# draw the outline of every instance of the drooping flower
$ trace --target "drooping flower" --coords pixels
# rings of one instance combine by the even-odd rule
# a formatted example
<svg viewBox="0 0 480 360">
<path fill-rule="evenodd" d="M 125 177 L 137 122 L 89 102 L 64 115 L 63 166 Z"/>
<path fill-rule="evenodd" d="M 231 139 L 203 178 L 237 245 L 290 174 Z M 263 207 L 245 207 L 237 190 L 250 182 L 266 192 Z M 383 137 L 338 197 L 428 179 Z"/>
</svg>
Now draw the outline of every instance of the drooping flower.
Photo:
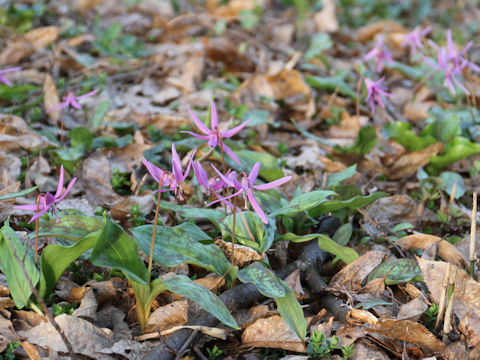
<svg viewBox="0 0 480 360">
<path fill-rule="evenodd" d="M 37 204 L 27 205 L 19 205 L 14 207 L 17 209 L 30 211 L 34 211 L 35 213 L 30 220 L 29 223 L 33 222 L 34 220 L 48 212 L 50 208 L 57 219 L 57 222 L 59 220 L 56 211 L 56 204 L 64 199 L 69 192 L 73 186 L 77 179 L 76 177 L 71 180 L 62 195 L 62 193 L 64 182 L 64 169 L 62 164 L 60 171 L 59 179 L 57 189 L 55 195 L 48 192 L 40 195 L 39 199 L 38 212 L 37 209 Z"/>
<path fill-rule="evenodd" d="M 404 40 L 402 41 L 401 46 L 404 47 L 409 46 L 410 48 L 410 56 L 414 56 L 418 50 L 423 48 L 422 39 L 426 37 L 431 31 L 431 26 L 430 26 L 422 30 L 420 27 L 417 27 L 412 31 L 404 36 Z"/>
<path fill-rule="evenodd" d="M 232 205 L 227 199 L 237 196 L 243 193 L 246 210 L 248 207 L 248 201 L 253 209 L 265 224 L 268 224 L 268 220 L 266 215 L 253 194 L 253 190 L 266 190 L 275 188 L 282 185 L 292 179 L 292 176 L 286 176 L 268 183 L 260 185 L 254 185 L 259 173 L 260 163 L 256 162 L 252 168 L 249 175 L 243 172 L 238 175 L 241 176 L 240 181 L 235 178 L 228 177 L 223 174 L 212 164 L 213 168 L 224 182 L 238 191 L 233 194 L 225 197 L 218 196 L 219 199 L 207 205 L 211 205 L 219 201 L 222 201 L 232 207 Z"/>
<path fill-rule="evenodd" d="M 393 60 L 392 54 L 387 50 L 383 43 L 383 37 L 379 36 L 375 47 L 370 50 L 363 58 L 363 60 L 369 60 L 375 57 L 376 63 L 376 70 L 378 73 L 382 72 L 385 62 L 392 62 Z"/>
<path fill-rule="evenodd" d="M 142 160 L 148 171 L 157 183 L 159 183 L 160 187 L 168 187 L 168 189 L 162 189 L 156 190 L 156 192 L 160 191 L 161 192 L 174 191 L 176 196 L 183 200 L 181 189 L 181 183 L 185 180 L 189 173 L 195 151 L 191 154 L 189 162 L 185 171 L 185 173 L 182 173 L 182 165 L 174 144 L 172 144 L 172 171 L 170 172 L 164 170 L 147 161 L 145 158 Z"/>
<path fill-rule="evenodd" d="M 63 108 L 71 106 L 72 107 L 79 110 L 83 107 L 78 103 L 78 101 L 94 95 L 99 91 L 96 89 L 94 90 L 90 92 L 79 96 L 75 96 L 72 91 L 68 91 L 67 93 L 62 99 L 63 101 L 56 105 L 49 108 L 46 112 L 48 113 L 52 111 L 53 110 L 59 110 Z"/>
<path fill-rule="evenodd" d="M 0 70 L 0 82 L 1 82 L 10 87 L 12 86 L 12 82 L 7 78 L 4 76 L 2 75 L 4 74 L 16 71 L 21 70 L 21 67 L 15 67 L 13 68 L 12 68 Z"/>
<path fill-rule="evenodd" d="M 371 112 L 374 113 L 375 111 L 375 103 L 377 103 L 380 107 L 384 108 L 384 103 L 382 97 L 387 96 L 388 97 L 392 95 L 388 93 L 386 87 L 379 85 L 384 81 L 384 77 L 383 77 L 376 82 L 368 78 L 364 80 L 367 91 L 367 96 L 366 101 L 370 103 Z"/>
<path fill-rule="evenodd" d="M 194 172 L 198 182 L 205 190 L 207 194 L 219 192 L 219 191 L 226 186 L 225 182 L 221 178 L 217 176 L 209 178 L 207 173 L 203 167 L 200 162 L 196 161 L 192 165 Z M 233 180 L 237 175 L 235 171 L 229 170 L 225 176 Z"/>
<path fill-rule="evenodd" d="M 198 118 L 192 111 L 189 106 L 188 109 L 189 113 L 193 121 L 199 129 L 204 135 L 197 134 L 189 131 L 180 131 L 183 133 L 187 133 L 199 139 L 207 141 L 209 146 L 212 148 L 215 148 L 220 145 L 224 152 L 234 160 L 238 164 L 240 164 L 240 161 L 237 156 L 223 141 L 223 139 L 232 137 L 243 129 L 251 120 L 250 119 L 243 123 L 229 130 L 221 132 L 218 125 L 218 116 L 216 107 L 214 102 L 212 100 L 211 105 L 211 130 L 201 121 Z"/>
</svg>

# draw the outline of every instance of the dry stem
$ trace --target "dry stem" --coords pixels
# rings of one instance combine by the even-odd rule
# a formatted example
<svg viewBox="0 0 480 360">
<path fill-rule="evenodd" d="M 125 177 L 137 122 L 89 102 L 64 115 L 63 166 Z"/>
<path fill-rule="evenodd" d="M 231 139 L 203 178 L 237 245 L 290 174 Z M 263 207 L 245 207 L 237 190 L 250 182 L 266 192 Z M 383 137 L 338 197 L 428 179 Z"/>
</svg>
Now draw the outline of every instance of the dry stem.
<svg viewBox="0 0 480 360">
<path fill-rule="evenodd" d="M 470 274 L 472 278 L 476 280 L 475 266 L 476 258 L 475 248 L 476 232 L 476 225 L 477 203 L 477 192 L 474 192 L 473 195 L 472 211 L 471 220 L 470 243 L 470 252 L 469 250 L 470 258 Z"/>
</svg>

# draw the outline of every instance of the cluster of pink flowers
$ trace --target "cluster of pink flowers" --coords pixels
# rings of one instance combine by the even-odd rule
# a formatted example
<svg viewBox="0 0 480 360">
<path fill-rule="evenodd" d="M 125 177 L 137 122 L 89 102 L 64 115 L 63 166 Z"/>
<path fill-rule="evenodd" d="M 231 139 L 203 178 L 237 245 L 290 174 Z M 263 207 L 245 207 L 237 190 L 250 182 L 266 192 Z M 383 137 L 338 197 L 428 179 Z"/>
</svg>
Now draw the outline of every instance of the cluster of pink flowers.
<svg viewBox="0 0 480 360">
<path fill-rule="evenodd" d="M 191 166 L 192 166 L 198 182 L 206 194 L 211 195 L 215 195 L 217 199 L 206 206 L 210 206 L 216 203 L 221 202 L 225 204 L 232 209 L 236 209 L 233 204 L 228 200 L 242 195 L 244 199 L 244 209 L 248 209 L 248 202 L 260 218 L 266 224 L 268 224 L 267 216 L 253 194 L 253 190 L 265 190 L 275 188 L 289 181 L 292 176 L 286 176 L 272 182 L 260 185 L 255 185 L 260 169 L 260 164 L 258 161 L 252 168 L 249 175 L 243 172 L 238 175 L 235 171 L 229 170 L 224 174 L 217 169 L 212 163 L 211 166 L 217 175 L 209 178 L 207 172 L 199 161 L 193 162 L 194 152 L 190 157 L 185 173 L 182 172 L 182 166 L 174 145 L 172 143 L 172 173 L 161 169 L 144 159 L 143 162 L 151 175 L 160 187 L 168 187 L 168 189 L 160 189 L 156 191 L 174 191 L 175 195 L 182 199 L 182 189 L 181 184 L 187 177 Z M 191 132 L 186 132 L 197 138 L 207 141 L 209 146 L 213 148 L 219 147 L 238 164 L 242 164 L 237 155 L 227 146 L 223 143 L 223 139 L 232 137 L 244 128 L 251 120 L 247 121 L 232 129 L 221 132 L 218 126 L 218 116 L 215 104 L 212 100 L 211 107 L 211 129 L 198 119 L 194 113 L 188 108 L 192 119 L 199 129 L 205 135 L 201 135 Z M 220 195 L 221 190 L 233 188 L 235 193 L 225 196 Z"/>
</svg>

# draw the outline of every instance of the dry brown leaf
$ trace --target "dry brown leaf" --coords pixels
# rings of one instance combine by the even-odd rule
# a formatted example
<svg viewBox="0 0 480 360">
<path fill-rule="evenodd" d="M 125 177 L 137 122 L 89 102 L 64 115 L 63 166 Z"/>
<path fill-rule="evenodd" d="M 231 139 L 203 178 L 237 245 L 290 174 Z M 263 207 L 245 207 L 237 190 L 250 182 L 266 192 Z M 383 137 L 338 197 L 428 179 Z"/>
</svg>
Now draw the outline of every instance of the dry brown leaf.
<svg viewBox="0 0 480 360">
<path fill-rule="evenodd" d="M 469 276 L 461 268 L 454 267 L 456 272 L 454 293 L 453 300 L 453 312 L 458 317 L 460 324 L 459 328 L 463 328 L 468 334 L 469 346 L 475 346 L 480 343 L 480 284 Z M 417 258 L 418 263 L 426 283 L 433 299 L 436 303 L 439 303 L 443 289 L 442 283 L 444 275 L 446 271 L 447 263 L 439 261 L 430 261 Z"/>
<path fill-rule="evenodd" d="M 269 315 L 273 315 L 274 313 L 270 311 L 268 305 L 257 305 L 247 309 L 240 309 L 233 315 L 238 325 L 242 328 L 244 328 L 248 326 L 258 319 L 266 317 Z"/>
<path fill-rule="evenodd" d="M 225 17 L 234 17 L 238 16 L 240 12 L 244 10 L 253 11 L 258 4 L 258 0 L 231 0 L 226 3 L 220 0 L 207 0 L 206 5 L 207 9 L 211 12 L 216 16 Z"/>
<path fill-rule="evenodd" d="M 364 323 L 373 324 L 377 324 L 379 320 L 376 316 L 375 316 L 370 312 L 366 310 L 352 308 L 347 314 L 347 318 L 348 316 L 356 320 Z"/>
<path fill-rule="evenodd" d="M 216 276 L 211 276 L 200 278 L 193 281 L 204 287 L 213 292 L 214 292 L 220 288 L 225 284 L 225 278 L 222 276 L 214 275 Z"/>
<path fill-rule="evenodd" d="M 224 37 L 219 37 L 215 38 L 205 38 L 204 43 L 206 55 L 211 61 L 223 63 L 226 71 L 233 72 L 246 72 L 250 73 L 255 71 L 255 63 L 249 58 L 243 54 L 239 53 L 237 48 L 232 43 Z"/>
<path fill-rule="evenodd" d="M 406 119 L 414 123 L 422 121 L 426 119 L 430 116 L 428 112 L 430 108 L 436 105 L 436 103 L 432 101 L 421 101 L 417 100 L 413 102 L 407 102 L 404 107 L 403 111 Z"/>
<path fill-rule="evenodd" d="M 97 320 L 94 324 L 98 327 L 112 329 L 113 333 L 113 340 L 116 342 L 123 340 L 132 340 L 132 331 L 128 325 L 124 320 L 126 314 L 121 310 L 111 305 L 107 305 L 96 314 Z"/>
<path fill-rule="evenodd" d="M 264 76 L 260 74 L 256 74 L 244 81 L 235 91 L 232 96 L 237 104 L 244 104 L 250 108 L 257 108 L 261 107 L 261 103 L 260 99 L 262 96 L 272 98 L 274 97 L 274 90 L 270 84 Z"/>
<path fill-rule="evenodd" d="M 72 316 L 81 317 L 86 319 L 92 321 L 96 320 L 96 314 L 98 305 L 93 289 L 90 288 L 85 294 L 82 299 L 78 308 L 74 310 Z"/>
<path fill-rule="evenodd" d="M 85 284 L 95 289 L 95 296 L 97 300 L 99 307 L 106 303 L 114 301 L 118 297 L 117 288 L 112 280 L 97 282 L 96 280 L 92 280 Z"/>
<path fill-rule="evenodd" d="M 404 250 L 414 249 L 419 250 L 425 250 L 436 243 L 438 247 L 438 256 L 444 260 L 451 263 L 456 266 L 469 270 L 469 264 L 462 254 L 455 246 L 439 237 L 433 235 L 423 234 L 415 234 L 413 235 L 405 236 L 397 241 L 396 244 Z"/>
<path fill-rule="evenodd" d="M 8 297 L 0 297 L 0 310 L 4 309 L 11 308 L 15 307 L 15 304 L 12 298 Z"/>
<path fill-rule="evenodd" d="M 333 277 L 330 283 L 331 286 L 338 286 L 344 288 L 349 291 L 358 291 L 362 288 L 362 283 L 367 277 L 373 269 L 379 265 L 385 257 L 385 253 L 378 251 L 370 251 L 349 264 Z"/>
<path fill-rule="evenodd" d="M 280 316 L 276 315 L 265 319 L 259 319 L 245 329 L 242 335 L 242 345 L 250 347 L 264 347 L 281 349 L 299 352 L 305 352 L 306 348 L 299 337 L 295 333 L 284 321 Z"/>
<path fill-rule="evenodd" d="M 443 144 L 439 142 L 434 144 L 433 144 L 422 150 L 409 153 L 403 155 L 392 164 L 394 165 L 389 168 L 389 173 L 388 177 L 394 180 L 399 179 L 405 176 L 411 175 L 417 172 L 419 168 L 424 166 L 428 164 L 430 158 L 440 153 L 443 149 Z"/>
<path fill-rule="evenodd" d="M 0 353 L 2 352 L 11 341 L 18 341 L 18 337 L 15 332 L 13 328 L 13 326 L 10 320 L 11 319 L 4 317 L 10 315 L 10 313 L 6 311 L 4 311 L 0 309 Z"/>
<path fill-rule="evenodd" d="M 322 9 L 314 15 L 314 21 L 318 32 L 334 32 L 338 30 L 339 26 L 338 21 L 336 15 L 335 8 L 336 0 L 322 0 Z"/>
<path fill-rule="evenodd" d="M 376 22 L 370 23 L 362 27 L 357 30 L 357 37 L 358 41 L 363 42 L 373 39 L 376 34 L 381 33 L 404 32 L 406 32 L 406 30 L 402 25 L 395 21 L 391 20 L 381 20 Z"/>
<path fill-rule="evenodd" d="M 29 128 L 24 120 L 18 116 L 0 114 L 0 148 L 4 150 L 19 150 L 17 149 L 36 150 L 41 149 L 47 146 L 54 146 L 56 145 L 46 138 L 38 134 Z"/>
<path fill-rule="evenodd" d="M 368 344 L 369 343 L 358 342 L 355 346 L 353 355 L 348 359 L 355 360 L 390 360 L 391 358 L 382 350 L 375 346 Z"/>
<path fill-rule="evenodd" d="M 163 132 L 167 133 L 172 133 L 177 132 L 180 127 L 190 124 L 190 120 L 186 112 L 183 114 L 145 114 L 133 112 L 136 122 L 143 128 L 150 126 L 154 126 Z"/>
<path fill-rule="evenodd" d="M 428 306 L 424 301 L 423 297 L 417 297 L 412 300 L 402 305 L 397 315 L 397 320 L 402 320 L 407 319 L 417 321 L 420 316 L 427 310 Z"/>
<path fill-rule="evenodd" d="M 28 41 L 37 51 L 56 41 L 58 37 L 60 32 L 60 28 L 56 26 L 47 26 L 43 27 L 36 28 L 24 35 L 24 39 Z"/>
<path fill-rule="evenodd" d="M 417 346 L 427 353 L 432 354 L 440 352 L 446 345 L 439 340 L 421 324 L 413 321 L 407 320 L 381 319 L 373 328 L 367 328 L 367 331 L 372 332 L 396 339 L 397 340 L 408 342 Z"/>
<path fill-rule="evenodd" d="M 72 302 L 81 302 L 82 300 L 90 289 L 87 287 L 82 287 L 75 287 L 69 290 L 67 301 Z"/>
<path fill-rule="evenodd" d="M 274 93 L 274 98 L 277 100 L 286 99 L 286 98 L 300 94 L 307 96 L 310 94 L 311 90 L 310 86 L 308 86 L 304 80 L 303 76 L 300 72 L 296 70 L 292 70 L 284 68 L 283 70 L 276 74 L 267 76 L 266 79 L 272 88 Z"/>
<path fill-rule="evenodd" d="M 364 124 L 365 125 L 368 121 L 368 117 L 362 116 L 351 115 L 346 111 L 342 113 L 339 125 L 334 125 L 329 128 L 328 133 L 330 137 L 343 138 L 348 138 L 355 139 L 358 135 L 358 133 Z"/>
<path fill-rule="evenodd" d="M 285 282 L 289 287 L 294 292 L 297 299 L 301 299 L 304 297 L 305 293 L 302 286 L 300 279 L 300 270 L 298 269 L 294 271 L 284 279 Z"/>
<path fill-rule="evenodd" d="M 146 332 L 157 331 L 161 331 L 177 326 L 185 324 L 188 320 L 188 300 L 179 300 L 163 306 L 155 310 L 150 316 L 147 324 L 147 328 Z"/>
<path fill-rule="evenodd" d="M 53 107 L 57 106 L 60 102 L 56 86 L 51 75 L 47 73 L 43 84 L 44 101 L 44 105 L 46 112 Z M 59 109 L 53 109 L 47 113 L 51 125 L 56 126 L 58 122 L 60 111 Z"/>
<path fill-rule="evenodd" d="M 24 341 L 20 343 L 22 347 L 25 351 L 31 360 L 40 360 L 41 358 L 35 346 L 30 343 L 26 341 Z"/>
<path fill-rule="evenodd" d="M 257 253 L 256 251 L 249 247 L 237 244 L 235 244 L 234 249 L 234 263 L 241 268 L 249 264 L 254 261 L 262 260 L 266 257 Z M 227 258 L 231 258 L 232 252 L 232 247 L 231 243 L 227 243 L 221 239 L 215 241 L 216 245 L 220 246 L 220 247 L 227 257 Z"/>
</svg>

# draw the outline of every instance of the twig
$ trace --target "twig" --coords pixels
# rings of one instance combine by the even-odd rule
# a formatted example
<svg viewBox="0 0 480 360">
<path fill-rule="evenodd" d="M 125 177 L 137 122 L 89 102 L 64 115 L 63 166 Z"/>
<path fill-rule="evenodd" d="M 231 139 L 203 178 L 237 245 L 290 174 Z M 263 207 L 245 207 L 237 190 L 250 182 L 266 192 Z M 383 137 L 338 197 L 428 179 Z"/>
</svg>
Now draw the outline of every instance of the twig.
<svg viewBox="0 0 480 360">
<path fill-rule="evenodd" d="M 208 359 L 201 351 L 198 346 L 199 345 L 195 345 L 193 348 L 193 349 L 196 354 L 200 359 L 201 360 L 208 360 Z"/>
<path fill-rule="evenodd" d="M 448 283 L 450 271 L 451 264 L 447 262 L 447 265 L 444 276 L 442 282 L 442 291 L 440 299 L 437 317 L 435 326 L 434 331 L 435 332 L 439 330 L 441 322 L 444 316 L 445 310 L 445 301 L 447 296 L 448 290 Z"/>
<path fill-rule="evenodd" d="M 470 252 L 469 250 L 470 258 L 470 274 L 475 281 L 476 279 L 475 267 L 476 257 L 475 249 L 476 235 L 476 225 L 477 203 L 477 192 L 474 192 L 473 195 L 472 211 L 471 220 L 470 243 Z"/>
<path fill-rule="evenodd" d="M 59 334 L 67 349 L 71 359 L 75 360 L 76 358 L 75 354 L 71 345 L 68 339 L 65 335 L 63 331 L 55 320 L 53 316 L 49 311 L 47 306 L 43 299 L 39 294 L 37 290 L 33 284 L 25 268 L 24 263 L 20 259 L 12 242 L 8 235 L 4 234 L 4 236 L 8 241 L 10 247 L 17 262 L 21 268 L 23 273 L 32 292 L 40 304 L 49 321 L 55 329 Z"/>
<path fill-rule="evenodd" d="M 448 339 L 448 335 L 452 329 L 451 325 L 453 312 L 452 313 L 453 307 L 453 303 L 455 286 L 456 270 L 455 266 L 451 266 L 451 271 L 449 276 L 448 303 L 445 314 L 445 318 L 443 330 L 443 340 L 444 344 Z"/>
<path fill-rule="evenodd" d="M 175 360 L 180 360 L 183 354 L 198 334 L 198 330 L 194 330 L 190 336 L 180 349 L 177 354 Z"/>
</svg>

